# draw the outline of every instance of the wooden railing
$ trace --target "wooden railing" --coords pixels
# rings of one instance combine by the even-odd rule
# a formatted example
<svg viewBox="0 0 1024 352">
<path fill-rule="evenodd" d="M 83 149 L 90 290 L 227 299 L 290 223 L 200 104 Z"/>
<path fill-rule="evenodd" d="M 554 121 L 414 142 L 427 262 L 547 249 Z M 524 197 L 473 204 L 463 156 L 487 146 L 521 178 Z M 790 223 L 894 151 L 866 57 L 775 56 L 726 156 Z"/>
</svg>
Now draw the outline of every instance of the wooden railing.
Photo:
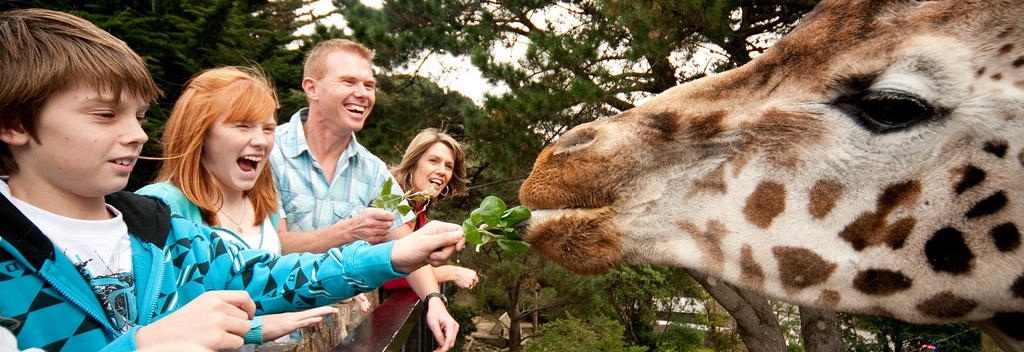
<svg viewBox="0 0 1024 352">
<path fill-rule="evenodd" d="M 401 289 L 392 292 L 369 316 L 353 329 L 347 335 L 332 351 L 339 352 L 363 352 L 406 351 L 410 352 L 421 351 L 431 351 L 435 348 L 432 334 L 423 322 L 425 308 L 413 291 L 409 289 Z"/>
</svg>

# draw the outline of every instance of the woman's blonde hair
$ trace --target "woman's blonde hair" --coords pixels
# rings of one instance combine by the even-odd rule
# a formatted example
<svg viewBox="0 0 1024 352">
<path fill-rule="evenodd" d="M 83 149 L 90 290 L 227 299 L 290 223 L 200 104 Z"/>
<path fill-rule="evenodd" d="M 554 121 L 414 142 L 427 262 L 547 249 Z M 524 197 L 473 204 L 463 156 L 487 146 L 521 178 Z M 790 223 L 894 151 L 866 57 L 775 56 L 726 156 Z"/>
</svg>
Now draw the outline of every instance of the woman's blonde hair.
<svg viewBox="0 0 1024 352">
<path fill-rule="evenodd" d="M 276 94 L 268 78 L 255 68 L 230 66 L 206 70 L 193 77 L 177 101 L 165 126 L 161 143 L 165 157 L 156 181 L 168 181 L 182 191 L 188 199 L 198 207 L 206 223 L 215 226 L 220 226 L 216 214 L 222 205 L 219 189 L 211 174 L 201 164 L 204 140 L 210 128 L 223 116 L 223 123 L 248 122 L 260 122 L 275 118 L 275 112 L 279 107 Z M 265 167 L 258 176 L 254 187 L 243 194 L 251 200 L 255 216 L 253 225 L 257 225 L 277 209 L 277 194 L 269 167 Z"/>
<path fill-rule="evenodd" d="M 449 196 L 464 196 L 468 194 L 468 181 L 465 163 L 465 154 L 461 145 L 451 136 L 435 128 L 427 128 L 419 132 L 412 140 L 407 148 L 399 165 L 392 167 L 391 171 L 404 191 L 413 189 L 412 176 L 419 160 L 426 152 L 432 146 L 436 143 L 441 143 L 445 145 L 452 151 L 454 162 L 452 176 L 449 182 L 436 198 L 435 202 Z"/>
</svg>

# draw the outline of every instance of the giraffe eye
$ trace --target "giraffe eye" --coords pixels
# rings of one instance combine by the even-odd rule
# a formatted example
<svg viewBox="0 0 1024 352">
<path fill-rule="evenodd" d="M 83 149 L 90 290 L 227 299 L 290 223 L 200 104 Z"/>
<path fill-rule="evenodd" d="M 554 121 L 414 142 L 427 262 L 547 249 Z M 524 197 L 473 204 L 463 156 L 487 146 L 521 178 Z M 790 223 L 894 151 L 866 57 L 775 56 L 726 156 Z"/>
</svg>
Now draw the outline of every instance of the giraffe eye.
<svg viewBox="0 0 1024 352">
<path fill-rule="evenodd" d="M 905 92 L 893 90 L 871 90 L 855 96 L 851 96 L 837 101 L 837 105 L 842 109 L 853 115 L 859 124 L 875 132 L 889 132 L 899 130 L 930 119 L 936 115 L 936 109 L 919 97 Z"/>
</svg>

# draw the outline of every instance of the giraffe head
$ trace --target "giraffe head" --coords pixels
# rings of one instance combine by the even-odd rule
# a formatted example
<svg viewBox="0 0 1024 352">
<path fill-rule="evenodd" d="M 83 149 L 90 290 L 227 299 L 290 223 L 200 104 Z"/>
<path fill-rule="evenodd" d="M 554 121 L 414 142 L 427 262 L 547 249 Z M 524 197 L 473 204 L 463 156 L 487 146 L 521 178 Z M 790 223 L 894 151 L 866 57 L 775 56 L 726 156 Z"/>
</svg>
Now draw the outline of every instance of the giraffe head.
<svg viewBox="0 0 1024 352">
<path fill-rule="evenodd" d="M 1024 320 L 1024 252 L 1019 231 L 1024 230 L 1024 19 L 1024 1 L 825 0 L 793 31 L 762 56 L 737 69 L 675 87 L 632 110 L 575 127 L 539 154 L 532 173 L 519 190 L 521 203 L 538 211 L 526 237 L 542 255 L 580 273 L 598 273 L 621 261 L 679 266 L 703 271 L 728 282 L 788 301 L 846 311 L 885 315 L 913 322 L 998 319 Z"/>
</svg>

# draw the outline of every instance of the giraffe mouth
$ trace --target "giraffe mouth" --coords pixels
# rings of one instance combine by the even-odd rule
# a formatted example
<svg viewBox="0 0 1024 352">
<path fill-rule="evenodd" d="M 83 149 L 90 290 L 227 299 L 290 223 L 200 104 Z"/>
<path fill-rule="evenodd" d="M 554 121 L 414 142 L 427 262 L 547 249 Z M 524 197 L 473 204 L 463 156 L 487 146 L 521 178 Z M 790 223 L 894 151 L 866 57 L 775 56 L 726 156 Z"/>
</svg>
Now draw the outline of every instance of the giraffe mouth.
<svg viewBox="0 0 1024 352">
<path fill-rule="evenodd" d="M 585 274 L 594 274 L 606 271 L 622 260 L 622 234 L 614 224 L 613 218 L 616 213 L 610 206 L 596 208 L 539 209 L 530 211 L 532 216 L 527 225 L 524 238 L 545 257 L 575 272 Z"/>
</svg>

